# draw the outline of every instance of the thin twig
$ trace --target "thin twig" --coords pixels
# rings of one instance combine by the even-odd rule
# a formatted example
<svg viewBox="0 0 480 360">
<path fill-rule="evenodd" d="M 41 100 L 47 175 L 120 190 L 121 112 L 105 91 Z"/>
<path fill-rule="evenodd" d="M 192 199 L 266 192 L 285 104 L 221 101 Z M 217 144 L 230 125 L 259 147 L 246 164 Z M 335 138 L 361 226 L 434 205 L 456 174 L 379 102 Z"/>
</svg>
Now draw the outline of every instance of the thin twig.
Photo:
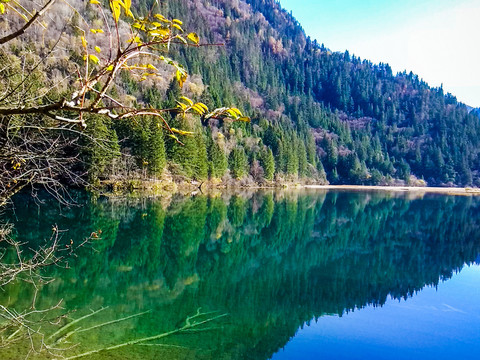
<svg viewBox="0 0 480 360">
<path fill-rule="evenodd" d="M 92 312 L 91 313 L 77 319 L 76 319 L 62 327 L 58 330 L 52 334 L 46 339 L 49 340 L 57 336 L 72 326 L 83 320 L 96 314 L 108 308 L 109 307 L 104 307 L 100 309 Z"/>
<path fill-rule="evenodd" d="M 1 38 L 0 39 L 0 45 L 5 43 L 11 40 L 24 34 L 27 29 L 37 21 L 37 19 L 43 15 L 53 4 L 56 0 L 50 0 L 41 10 L 35 13 L 32 17 L 23 27 L 16 31 L 12 33 Z"/>
<path fill-rule="evenodd" d="M 147 342 L 163 338 L 179 333 L 183 332 L 186 330 L 197 327 L 199 326 L 227 316 L 229 314 L 222 314 L 199 322 L 189 323 L 189 320 L 196 318 L 204 314 L 197 313 L 196 315 L 191 317 L 187 318 L 186 324 L 182 327 L 163 333 L 152 336 L 134 340 L 119 344 L 99 349 L 93 350 L 80 354 L 65 358 L 64 360 L 70 360 L 92 355 L 100 352 L 107 351 L 115 350 L 121 348 L 132 345 L 136 345 Z"/>
</svg>

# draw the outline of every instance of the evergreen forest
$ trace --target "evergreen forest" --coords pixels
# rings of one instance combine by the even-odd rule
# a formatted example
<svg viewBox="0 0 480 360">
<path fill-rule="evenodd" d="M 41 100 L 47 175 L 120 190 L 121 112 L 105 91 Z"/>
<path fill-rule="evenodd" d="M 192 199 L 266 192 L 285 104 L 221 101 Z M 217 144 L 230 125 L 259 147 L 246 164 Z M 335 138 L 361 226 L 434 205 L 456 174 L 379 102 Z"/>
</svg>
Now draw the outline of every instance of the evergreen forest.
<svg viewBox="0 0 480 360">
<path fill-rule="evenodd" d="M 114 120 L 93 114 L 85 117 L 81 136 L 71 132 L 57 139 L 56 131 L 41 134 L 55 140 L 54 156 L 68 159 L 63 166 L 89 184 L 121 179 L 165 179 L 247 185 L 293 182 L 324 184 L 480 186 L 480 128 L 478 112 L 459 102 L 453 95 L 429 86 L 419 75 L 405 72 L 394 74 L 388 64 L 375 64 L 350 54 L 330 51 L 328 46 L 309 38 L 299 23 L 274 0 L 165 0 L 155 10 L 169 19 L 181 19 L 183 28 L 198 34 L 201 46 L 170 46 L 167 53 L 190 74 L 185 81 L 177 81 L 171 67 L 164 65 L 157 69 L 165 76 L 154 79 L 139 79 L 126 72 L 121 72 L 115 82 L 115 94 L 123 103 L 146 108 L 175 109 L 181 97 L 205 104 L 209 109 L 233 107 L 249 117 L 250 121 L 232 121 L 224 117 L 206 117 L 196 114 L 166 111 L 164 117 L 169 126 L 183 134 L 174 136 L 151 115 Z M 97 25 L 99 20 L 93 4 L 76 0 L 71 2 L 78 12 L 71 14 L 67 6 L 60 2 L 50 9 L 48 35 L 39 26 L 0 47 L 0 91 L 7 94 L 0 100 L 2 107 L 9 104 L 8 94 L 17 82 L 23 86 L 22 96 L 38 106 L 46 105 L 65 94 L 74 80 L 75 65 L 83 61 L 78 27 L 85 18 Z M 27 126 L 37 115 L 15 115 L 16 133 L 6 129 L 13 119 L 1 114 L 0 142 L 25 146 L 25 137 L 33 131 Z M 18 153 L 5 155 L 1 167 L 9 171 L 28 166 L 29 159 Z M 132 11 L 138 18 L 150 13 L 155 0 L 132 1 Z M 7 33 L 13 21 L 0 19 L 2 35 Z M 58 175 L 60 182 L 71 182 L 73 176 Z M 29 72 L 28 87 L 21 79 L 26 68 Z M 109 40 L 97 37 L 100 47 Z M 69 13 L 68 21 L 60 21 L 61 15 Z M 50 120 L 38 120 L 48 129 Z M 44 149 L 32 140 L 36 147 L 50 152 L 50 146 Z M 52 59 L 48 51 L 56 53 Z"/>
</svg>

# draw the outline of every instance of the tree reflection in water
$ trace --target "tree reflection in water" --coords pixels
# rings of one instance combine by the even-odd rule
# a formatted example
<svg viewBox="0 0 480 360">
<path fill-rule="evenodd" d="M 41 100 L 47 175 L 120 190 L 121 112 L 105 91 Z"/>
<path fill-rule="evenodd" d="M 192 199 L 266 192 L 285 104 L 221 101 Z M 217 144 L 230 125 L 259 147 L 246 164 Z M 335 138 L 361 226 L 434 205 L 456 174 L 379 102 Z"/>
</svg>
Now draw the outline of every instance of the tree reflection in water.
<svg viewBox="0 0 480 360">
<path fill-rule="evenodd" d="M 14 219 L 18 239 L 35 239 L 48 233 L 54 223 L 68 231 L 68 240 L 78 241 L 101 228 L 101 238 L 70 263 L 71 269 L 51 269 L 51 275 L 58 279 L 42 289 L 40 301 L 45 307 L 63 297 L 66 309 L 80 311 L 109 306 L 96 321 L 105 321 L 149 310 L 149 314 L 120 325 L 87 334 L 74 340 L 93 348 L 157 333 L 177 327 L 180 321 L 200 309 L 230 314 L 211 331 L 171 337 L 164 342 L 170 346 L 138 346 L 107 355 L 131 359 L 155 359 L 161 356 L 172 358 L 229 359 L 267 359 L 287 342 L 305 322 L 326 314 L 341 314 L 367 306 L 382 306 L 389 295 L 394 298 L 408 298 L 427 285 L 436 285 L 479 257 L 480 251 L 479 235 L 480 199 L 472 197 L 426 196 L 421 199 L 409 199 L 405 196 L 377 193 L 319 192 L 293 192 L 185 197 L 175 197 L 169 201 L 156 199 L 92 200 L 80 192 L 77 197 L 85 206 L 61 210 L 47 203 L 40 208 L 18 197 Z M 2 303 L 20 306 L 31 290 L 23 284 L 16 284 L 0 295 Z"/>
</svg>

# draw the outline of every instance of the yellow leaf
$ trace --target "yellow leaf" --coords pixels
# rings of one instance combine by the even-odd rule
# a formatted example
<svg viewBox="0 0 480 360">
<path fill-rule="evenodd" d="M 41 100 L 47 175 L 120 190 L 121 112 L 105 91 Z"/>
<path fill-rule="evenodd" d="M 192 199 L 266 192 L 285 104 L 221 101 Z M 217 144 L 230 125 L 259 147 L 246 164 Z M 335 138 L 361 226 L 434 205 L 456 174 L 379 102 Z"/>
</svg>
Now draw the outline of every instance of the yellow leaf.
<svg viewBox="0 0 480 360">
<path fill-rule="evenodd" d="M 248 117 L 241 117 L 237 120 L 245 122 L 249 122 L 252 120 Z"/>
<path fill-rule="evenodd" d="M 90 2 L 91 4 L 100 5 L 100 2 L 97 0 L 90 0 Z"/>
<path fill-rule="evenodd" d="M 208 111 L 208 107 L 204 104 L 200 102 L 198 103 L 194 104 L 201 107 L 206 111 Z"/>
<path fill-rule="evenodd" d="M 125 4 L 125 10 L 127 14 L 130 10 L 131 6 L 131 0 L 124 0 Z"/>
<path fill-rule="evenodd" d="M 174 23 L 172 26 L 182 32 L 184 31 L 179 25 Z"/>
<path fill-rule="evenodd" d="M 233 109 L 228 109 L 227 112 L 230 116 L 236 119 L 237 117 L 238 119 L 238 116 L 235 111 L 231 110 Z"/>
<path fill-rule="evenodd" d="M 94 35 L 95 33 L 96 35 L 97 31 L 96 29 L 90 29 L 90 33 L 91 31 Z"/>
<path fill-rule="evenodd" d="M 127 41 L 130 43 L 134 42 L 138 44 L 141 44 L 142 43 L 140 37 L 136 36 L 136 37 L 129 40 Z"/>
<path fill-rule="evenodd" d="M 5 7 L 3 3 L 0 3 L 0 14 L 4 14 L 5 12 Z"/>
<path fill-rule="evenodd" d="M 89 56 L 89 60 L 96 64 L 98 64 L 99 60 L 100 59 L 96 56 L 91 54 Z"/>
<path fill-rule="evenodd" d="M 154 17 L 163 22 L 170 23 L 170 21 L 166 19 L 163 15 L 159 14 L 155 14 Z"/>
<path fill-rule="evenodd" d="M 187 42 L 182 36 L 178 35 L 175 37 L 184 43 L 187 44 Z"/>
<path fill-rule="evenodd" d="M 97 46 L 94 47 L 96 48 L 94 48 L 97 53 L 100 53 L 101 52 L 101 48 Z"/>
<path fill-rule="evenodd" d="M 109 65 L 106 69 L 106 71 L 113 71 L 113 65 Z"/>
<path fill-rule="evenodd" d="M 187 39 L 188 39 L 193 42 L 193 43 L 198 44 L 199 40 L 199 36 L 195 33 L 192 32 L 187 35 Z"/>
<path fill-rule="evenodd" d="M 177 19 L 173 19 L 173 23 L 180 25 L 183 25 L 183 22 L 182 21 Z"/>
<path fill-rule="evenodd" d="M 151 36 L 165 36 L 169 34 L 171 30 L 167 29 L 158 28 L 153 31 L 150 31 L 149 34 Z"/>
<path fill-rule="evenodd" d="M 191 106 L 193 105 L 193 101 L 188 98 L 184 96 L 183 96 L 181 97 L 180 98 L 180 99 L 185 101 Z"/>
<path fill-rule="evenodd" d="M 151 64 L 149 64 L 148 63 L 147 68 L 152 70 L 157 71 L 156 67 Z"/>
<path fill-rule="evenodd" d="M 187 74 L 178 69 L 176 72 L 176 78 L 178 83 L 180 87 L 183 87 L 183 85 L 187 78 Z"/>
<path fill-rule="evenodd" d="M 87 46 L 87 42 L 84 36 L 81 37 L 82 45 L 85 49 Z"/>
<path fill-rule="evenodd" d="M 184 111 L 186 110 L 188 106 L 178 101 L 176 101 L 178 105 L 178 107 L 182 109 Z"/>
<path fill-rule="evenodd" d="M 171 132 L 176 133 L 182 135 L 193 135 L 193 132 L 190 132 L 177 129 L 172 127 L 171 129 L 170 127 Z"/>
<path fill-rule="evenodd" d="M 118 0 L 110 0 L 110 5 L 115 22 L 118 22 L 120 16 L 121 10 L 120 5 Z"/>
<path fill-rule="evenodd" d="M 196 111 L 199 115 L 203 115 L 205 112 L 205 110 L 201 107 L 197 105 L 199 104 L 196 104 L 192 106 L 192 109 Z"/>
<path fill-rule="evenodd" d="M 240 110 L 236 108 L 230 108 L 230 110 L 231 110 L 239 116 L 242 116 L 242 114 Z"/>
<path fill-rule="evenodd" d="M 97 33 L 104 33 L 103 29 L 96 29 Z"/>
</svg>

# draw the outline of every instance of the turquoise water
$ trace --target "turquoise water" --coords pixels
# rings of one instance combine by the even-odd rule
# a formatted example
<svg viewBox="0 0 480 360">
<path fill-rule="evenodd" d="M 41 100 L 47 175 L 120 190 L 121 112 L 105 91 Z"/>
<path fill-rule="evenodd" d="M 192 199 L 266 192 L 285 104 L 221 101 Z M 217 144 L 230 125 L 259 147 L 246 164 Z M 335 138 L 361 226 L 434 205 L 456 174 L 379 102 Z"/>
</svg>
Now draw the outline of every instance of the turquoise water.
<svg viewBox="0 0 480 360">
<path fill-rule="evenodd" d="M 200 327 L 201 331 L 179 333 L 157 340 L 91 355 L 89 359 L 363 359 L 476 359 L 480 353 L 480 205 L 478 198 L 430 195 L 411 199 L 400 194 L 301 191 L 280 193 L 221 194 L 216 196 L 174 197 L 167 199 L 90 199 L 84 194 L 77 194 L 78 207 L 62 208 L 47 199 L 42 205 L 17 197 L 15 209 L 7 215 L 15 225 L 15 236 L 35 248 L 51 235 L 52 224 L 66 231 L 63 235 L 63 244 L 80 243 L 93 232 L 101 235 L 68 258 L 68 268 L 54 267 L 45 272 L 55 281 L 41 287 L 36 306 L 45 308 L 63 299 L 63 311 L 69 313 L 66 323 L 98 309 L 107 308 L 77 325 L 85 328 L 148 311 L 149 313 L 97 329 L 74 334 L 68 339 L 76 347 L 65 351 L 66 357 L 181 328 L 187 317 L 199 311 L 225 316 Z M 28 308 L 34 291 L 25 283 L 16 283 L 0 294 L 0 304 L 18 309 Z M 25 350 L 25 343 L 0 350 L 0 359 L 17 359 Z"/>
</svg>

